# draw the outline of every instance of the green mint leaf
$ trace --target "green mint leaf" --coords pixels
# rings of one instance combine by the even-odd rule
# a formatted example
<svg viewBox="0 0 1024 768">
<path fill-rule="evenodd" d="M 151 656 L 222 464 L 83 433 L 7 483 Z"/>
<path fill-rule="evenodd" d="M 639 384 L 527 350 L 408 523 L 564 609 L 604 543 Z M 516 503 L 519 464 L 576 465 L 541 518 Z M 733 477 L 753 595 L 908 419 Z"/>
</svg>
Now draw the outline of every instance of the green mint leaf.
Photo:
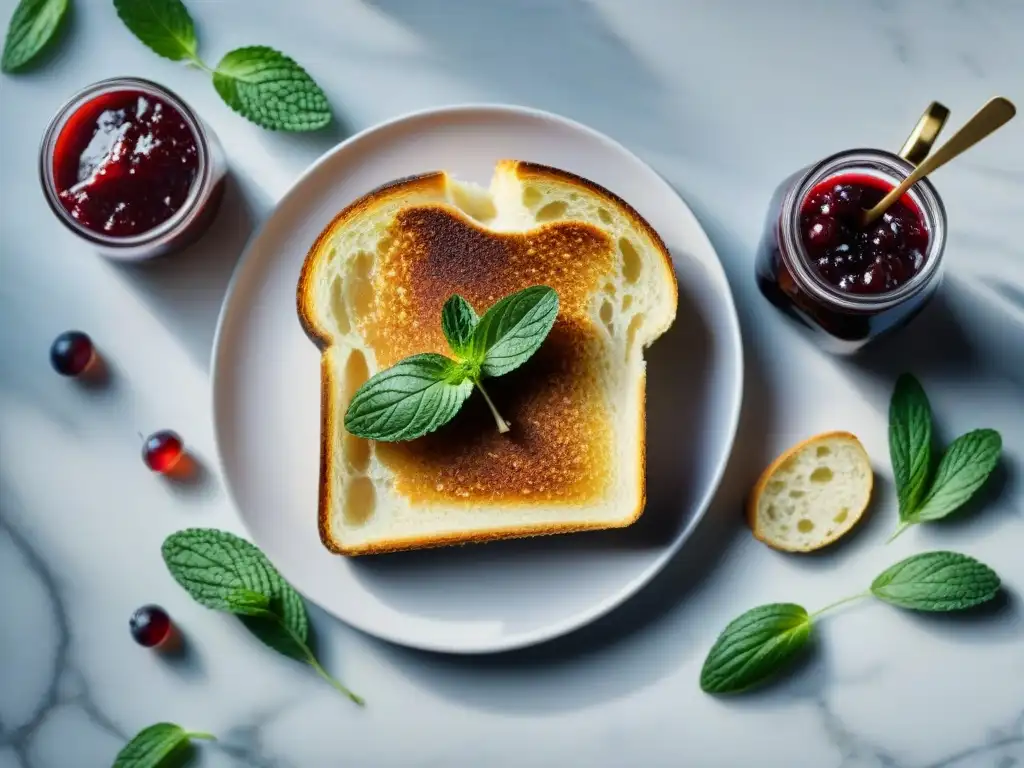
<svg viewBox="0 0 1024 768">
<path fill-rule="evenodd" d="M 113 0 L 117 14 L 128 29 L 144 44 L 161 56 L 175 61 L 188 60 L 197 61 L 197 39 L 192 19 L 181 0 Z"/>
<path fill-rule="evenodd" d="M 990 429 L 979 429 L 968 433 L 958 438 L 948 447 L 941 460 L 929 493 L 910 519 L 914 522 L 932 521 L 945 517 L 960 507 L 978 490 L 998 464 L 1002 445 L 1000 433 Z"/>
<path fill-rule="evenodd" d="M 891 461 L 897 490 L 900 520 L 907 521 L 916 510 L 925 493 L 931 461 L 932 419 L 929 401 L 921 385 L 916 378 L 909 374 L 903 374 L 897 380 L 891 400 L 889 412 L 889 444 Z"/>
<path fill-rule="evenodd" d="M 223 99 L 232 109 L 259 126 L 272 130 L 295 131 L 312 131 L 326 126 L 331 120 L 332 116 L 327 98 L 321 89 L 301 66 L 286 55 L 266 46 L 256 46 L 237 49 L 226 54 L 217 66 L 213 75 L 214 86 Z"/>
<path fill-rule="evenodd" d="M 240 609 L 239 595 L 253 592 L 265 597 L 271 610 L 292 633 L 287 632 L 276 622 L 256 616 L 244 615 L 240 618 L 249 630 L 268 646 L 288 656 L 306 661 L 306 650 L 296 645 L 293 635 L 305 642 L 308 634 L 308 619 L 302 598 L 281 576 L 261 551 L 248 541 L 227 532 L 211 529 L 187 529 L 170 535 L 163 544 L 162 554 L 171 575 L 196 601 L 211 609 L 234 613 L 246 613 Z"/>
<path fill-rule="evenodd" d="M 117 754 L 112 768 L 159 768 L 160 766 L 181 765 L 181 761 L 189 747 L 190 739 L 201 739 L 210 740 L 214 739 L 213 735 L 202 733 L 192 733 L 173 723 L 157 723 L 142 730 Z"/>
<path fill-rule="evenodd" d="M 230 593 L 227 598 L 228 611 L 237 615 L 245 615 L 265 617 L 270 611 L 271 602 L 269 597 L 264 594 L 245 589 L 239 589 Z"/>
<path fill-rule="evenodd" d="M 349 404 L 345 416 L 345 427 L 352 435 L 382 441 L 411 440 L 433 431 L 452 419 L 472 392 L 472 382 L 467 378 L 465 369 L 448 358 L 435 353 L 424 353 L 407 358 L 373 376 L 357 390 Z"/>
<path fill-rule="evenodd" d="M 15 9 L 8 26 L 0 66 L 5 73 L 12 73 L 22 69 L 36 58 L 55 37 L 69 8 L 70 0 L 21 0 Z"/>
<path fill-rule="evenodd" d="M 452 351 L 461 358 L 469 357 L 471 351 L 471 342 L 474 330 L 479 322 L 479 317 L 470 304 L 462 296 L 454 295 L 447 300 L 442 309 L 442 330 Z"/>
<path fill-rule="evenodd" d="M 731 622 L 721 634 L 707 656 L 701 672 L 700 683 L 702 690 L 708 693 L 729 693 L 742 691 L 767 680 L 793 660 L 806 644 L 811 635 L 812 623 L 807 611 L 799 605 L 781 603 L 764 605 L 750 610 Z"/>
<path fill-rule="evenodd" d="M 548 286 L 533 286 L 501 299 L 489 308 L 477 325 L 472 338 L 472 358 L 481 361 L 481 373 L 486 376 L 501 376 L 517 368 L 525 362 L 538 350 L 553 326 L 559 310 L 558 294 Z"/>
<path fill-rule="evenodd" d="M 993 599 L 1000 589 L 1000 579 L 992 569 L 971 557 L 954 552 L 939 551 L 915 555 L 893 565 L 876 578 L 871 585 L 871 593 L 881 600 L 900 607 L 914 610 L 942 612 L 966 609 Z"/>
</svg>

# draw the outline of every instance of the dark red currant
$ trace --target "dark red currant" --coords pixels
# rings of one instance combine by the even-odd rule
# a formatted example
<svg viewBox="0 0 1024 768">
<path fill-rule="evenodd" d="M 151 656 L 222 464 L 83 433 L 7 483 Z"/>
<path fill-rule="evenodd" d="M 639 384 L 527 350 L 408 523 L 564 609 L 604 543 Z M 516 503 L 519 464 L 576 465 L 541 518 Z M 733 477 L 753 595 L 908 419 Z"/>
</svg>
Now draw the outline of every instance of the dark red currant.
<svg viewBox="0 0 1024 768">
<path fill-rule="evenodd" d="M 168 430 L 162 430 L 151 435 L 145 440 L 142 453 L 143 460 L 151 470 L 161 473 L 167 473 L 175 467 L 183 456 L 183 443 L 181 439 L 175 432 Z"/>
<path fill-rule="evenodd" d="M 166 641 L 171 634 L 172 626 L 170 618 L 163 609 L 155 605 L 146 605 L 133 612 L 129 623 L 132 636 L 137 643 L 145 647 L 155 647 Z"/>
<path fill-rule="evenodd" d="M 80 331 L 68 331 L 58 336 L 53 342 L 50 349 L 50 358 L 52 366 L 59 374 L 66 376 L 78 376 L 88 368 L 94 357 L 94 348 L 91 340 L 88 335 Z"/>
</svg>

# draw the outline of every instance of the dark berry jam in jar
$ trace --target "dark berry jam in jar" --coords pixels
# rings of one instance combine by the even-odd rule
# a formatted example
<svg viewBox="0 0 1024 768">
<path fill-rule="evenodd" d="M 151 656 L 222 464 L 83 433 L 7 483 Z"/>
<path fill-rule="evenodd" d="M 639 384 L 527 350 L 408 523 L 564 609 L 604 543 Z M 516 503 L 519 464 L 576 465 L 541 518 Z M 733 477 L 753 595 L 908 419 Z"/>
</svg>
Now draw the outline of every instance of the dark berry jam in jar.
<svg viewBox="0 0 1024 768">
<path fill-rule="evenodd" d="M 70 99 L 49 124 L 40 149 L 40 174 L 46 198 L 61 221 L 77 234 L 96 245 L 105 255 L 131 260 L 148 258 L 178 249 L 194 241 L 212 221 L 222 197 L 226 167 L 222 149 L 214 133 L 177 96 L 152 82 L 120 77 L 91 85 Z"/>
<path fill-rule="evenodd" d="M 864 226 L 862 214 L 878 202 L 914 169 L 899 156 L 880 150 L 853 150 L 839 153 L 786 179 L 773 194 L 756 261 L 756 275 L 759 287 L 767 299 L 809 331 L 818 343 L 832 352 L 849 353 L 903 325 L 922 309 L 941 281 L 946 219 L 941 199 L 927 178 L 917 183 L 880 218 Z"/>
</svg>

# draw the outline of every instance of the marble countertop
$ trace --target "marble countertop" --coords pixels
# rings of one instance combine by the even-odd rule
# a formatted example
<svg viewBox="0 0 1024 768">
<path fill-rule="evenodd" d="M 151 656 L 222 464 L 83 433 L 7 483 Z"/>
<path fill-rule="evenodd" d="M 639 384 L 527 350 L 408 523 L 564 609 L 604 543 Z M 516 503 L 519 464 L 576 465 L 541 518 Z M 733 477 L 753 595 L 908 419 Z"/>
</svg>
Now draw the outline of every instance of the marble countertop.
<svg viewBox="0 0 1024 768">
<path fill-rule="evenodd" d="M 950 219 L 946 280 L 935 300 L 901 335 L 853 360 L 828 357 L 802 341 L 756 292 L 751 263 L 767 198 L 782 176 L 833 151 L 859 145 L 898 147 L 930 99 L 951 107 L 953 128 L 998 92 L 1024 103 L 1024 6 L 1014 0 L 873 2 L 614 0 L 322 0 L 189 2 L 208 60 L 238 45 L 265 43 L 296 56 L 323 85 L 343 122 L 326 132 L 301 136 L 267 133 L 229 112 L 201 73 L 156 57 L 127 34 L 110 3 L 78 1 L 64 45 L 43 67 L 0 82 L 0 768 L 71 768 L 108 765 L 128 735 L 164 719 L 220 735 L 196 764 L 271 768 L 479 766 L 763 766 L 767 768 L 999 768 L 1024 766 L 1024 316 L 1024 120 L 935 175 Z M 325 664 L 372 703 L 356 709 L 303 667 L 262 649 L 237 623 L 197 606 L 171 581 L 157 553 L 165 534 L 191 524 L 241 530 L 219 476 L 187 490 L 160 482 L 140 463 L 138 434 L 174 427 L 211 467 L 215 450 L 209 403 L 209 359 L 216 317 L 229 276 L 248 236 L 308 163 L 353 131 L 416 108 L 468 101 L 511 102 L 560 112 L 618 138 L 665 176 L 693 207 L 721 256 L 739 307 L 746 348 L 746 402 L 734 455 L 715 503 L 695 534 L 665 572 L 625 606 L 580 632 L 541 647 L 496 657 L 460 658 L 409 651 L 364 636 L 310 607 Z M 214 127 L 224 143 L 232 174 L 223 209 L 206 239 L 183 257 L 140 269 L 107 262 L 58 226 L 38 189 L 37 143 L 48 118 L 73 90 L 115 74 L 149 77 L 177 91 Z M 994 566 L 1005 582 L 1006 600 L 980 615 L 924 617 L 863 601 L 822 620 L 816 652 L 793 675 L 761 692 L 725 700 L 701 694 L 696 679 L 707 649 L 728 619 L 759 603 L 781 600 L 817 607 L 860 588 L 885 566 L 913 552 L 944 548 L 966 552 Z M 855 430 L 875 460 L 880 492 L 874 514 L 850 540 L 818 557 L 784 556 L 754 541 L 740 519 L 739 500 L 768 459 L 803 436 L 834 428 Z M 998 427 L 1006 440 L 1002 464 L 973 513 L 949 524 L 917 528 L 885 547 L 896 509 L 886 444 L 887 404 L 894 378 L 905 369 L 918 374 L 933 401 L 939 435 L 947 439 L 979 425 Z M 88 330 L 116 369 L 109 388 L 78 388 L 50 371 L 47 351 L 53 336 L 69 327 Z M 168 663 L 132 644 L 126 618 L 150 600 L 165 605 L 191 638 L 186 658 Z M 0 0 L 0 18 L 9 19 L 16 0 Z"/>
</svg>

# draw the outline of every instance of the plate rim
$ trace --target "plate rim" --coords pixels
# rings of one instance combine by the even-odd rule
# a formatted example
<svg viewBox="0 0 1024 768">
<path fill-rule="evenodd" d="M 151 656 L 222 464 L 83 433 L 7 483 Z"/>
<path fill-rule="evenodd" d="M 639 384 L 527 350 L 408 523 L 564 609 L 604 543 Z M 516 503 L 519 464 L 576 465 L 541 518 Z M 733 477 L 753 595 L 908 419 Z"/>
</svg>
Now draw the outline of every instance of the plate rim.
<svg viewBox="0 0 1024 768">
<path fill-rule="evenodd" d="M 220 420 L 217 416 L 218 382 L 222 377 L 219 364 L 225 323 L 247 263 L 251 260 L 255 244 L 269 227 L 274 217 L 310 178 L 336 155 L 374 134 L 406 122 L 478 112 L 532 117 L 554 122 L 588 135 L 626 155 L 660 180 L 667 192 L 679 200 L 692 218 L 712 255 L 725 287 L 724 295 L 735 377 L 730 394 L 731 410 L 728 420 L 725 447 L 704 493 L 687 523 L 668 546 L 641 571 L 613 594 L 590 608 L 531 632 L 522 633 L 479 647 L 454 646 L 428 641 L 422 642 L 342 616 L 308 595 L 298 585 L 292 585 L 303 597 L 340 622 L 366 635 L 403 647 L 424 651 L 470 656 L 510 652 L 541 644 L 569 634 L 612 612 L 638 593 L 676 556 L 704 518 L 721 486 L 721 482 L 734 450 L 744 398 L 744 353 L 741 327 L 732 288 L 719 255 L 702 224 L 685 199 L 656 169 L 618 140 L 590 126 L 560 114 L 528 106 L 502 102 L 473 101 L 439 105 L 408 111 L 367 126 L 324 151 L 298 175 L 247 239 L 229 279 L 219 309 L 210 355 L 209 393 L 216 467 L 222 479 L 232 511 L 248 540 L 260 546 L 241 510 L 225 466 Z"/>
</svg>

